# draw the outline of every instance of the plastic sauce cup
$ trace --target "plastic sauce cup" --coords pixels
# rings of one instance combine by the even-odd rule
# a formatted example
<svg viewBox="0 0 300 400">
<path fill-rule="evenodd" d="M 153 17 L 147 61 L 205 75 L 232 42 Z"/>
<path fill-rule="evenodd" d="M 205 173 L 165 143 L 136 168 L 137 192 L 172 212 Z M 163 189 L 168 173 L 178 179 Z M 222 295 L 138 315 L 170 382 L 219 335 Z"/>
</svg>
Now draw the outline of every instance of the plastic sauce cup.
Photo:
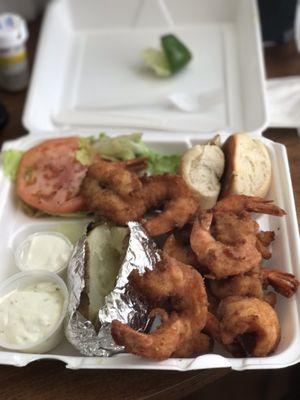
<svg viewBox="0 0 300 400">
<path fill-rule="evenodd" d="M 60 233 L 51 231 L 41 231 L 30 235 L 18 246 L 15 255 L 15 262 L 20 271 L 42 270 L 56 273 L 63 277 L 68 264 L 73 248 L 73 246 L 67 237 Z"/>
<path fill-rule="evenodd" d="M 44 353 L 49 351 L 54 348 L 63 340 L 64 336 L 63 324 L 67 309 L 69 296 L 67 288 L 64 282 L 60 277 L 53 273 L 38 271 L 32 271 L 28 272 L 21 272 L 12 276 L 0 284 L 0 299 L 6 295 L 18 289 L 26 288 L 30 285 L 45 282 L 51 282 L 57 285 L 61 290 L 63 297 L 63 303 L 60 317 L 56 323 L 45 337 L 34 343 L 30 343 L 26 345 L 7 343 L 0 339 L 0 346 L 7 349 L 17 351 L 29 353 Z M 44 307 L 40 307 L 41 316 L 45 311 Z"/>
</svg>

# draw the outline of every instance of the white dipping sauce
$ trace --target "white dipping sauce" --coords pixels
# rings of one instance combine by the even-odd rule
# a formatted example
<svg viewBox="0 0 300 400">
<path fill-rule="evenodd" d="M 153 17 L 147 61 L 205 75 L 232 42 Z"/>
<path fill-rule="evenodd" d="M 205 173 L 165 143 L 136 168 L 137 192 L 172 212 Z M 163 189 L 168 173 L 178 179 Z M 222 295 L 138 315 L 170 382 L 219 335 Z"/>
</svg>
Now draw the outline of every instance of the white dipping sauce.
<svg viewBox="0 0 300 400">
<path fill-rule="evenodd" d="M 37 269 L 50 271 L 51 272 L 56 272 L 65 267 L 71 255 L 72 250 L 72 246 L 68 240 L 63 235 L 53 232 L 41 232 L 30 236 L 23 242 L 17 252 L 17 263 L 20 269 L 24 271 Z"/>
<path fill-rule="evenodd" d="M 9 293 L 0 299 L 0 340 L 5 343 L 15 345 L 28 345 L 36 343 L 48 336 L 58 322 L 62 314 L 64 302 L 64 296 L 59 286 L 52 282 L 46 281 L 29 285 L 13 291 Z"/>
</svg>

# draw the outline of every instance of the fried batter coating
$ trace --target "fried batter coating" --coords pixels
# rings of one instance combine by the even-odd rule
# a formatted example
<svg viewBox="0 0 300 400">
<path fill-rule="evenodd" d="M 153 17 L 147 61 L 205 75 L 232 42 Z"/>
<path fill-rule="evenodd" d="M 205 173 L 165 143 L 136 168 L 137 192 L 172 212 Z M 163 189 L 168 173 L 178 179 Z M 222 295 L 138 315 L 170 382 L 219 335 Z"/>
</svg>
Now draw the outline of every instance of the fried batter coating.
<svg viewBox="0 0 300 400">
<path fill-rule="evenodd" d="M 242 274 L 220 280 L 210 280 L 209 282 L 210 288 L 213 294 L 220 299 L 223 299 L 230 296 L 249 296 L 258 298 L 262 298 L 263 294 L 262 279 L 260 273 L 251 273 L 247 274 Z"/>
<path fill-rule="evenodd" d="M 299 285 L 299 282 L 293 274 L 290 274 L 280 270 L 267 268 L 259 268 L 246 274 L 242 274 L 219 280 L 209 280 L 209 286 L 213 295 L 220 299 L 223 299 L 230 296 L 249 296 L 263 299 L 273 306 L 275 305 L 276 301 L 275 293 L 264 294 L 263 289 L 268 287 L 269 285 L 273 287 L 275 291 L 286 297 L 290 297 L 296 292 Z"/>
<path fill-rule="evenodd" d="M 251 218 L 249 212 L 251 211 L 271 214 L 281 216 L 286 213 L 271 202 L 260 198 L 241 195 L 234 195 L 219 201 L 213 209 L 201 214 L 195 220 L 191 235 L 191 246 L 197 257 L 198 261 L 210 270 L 212 276 L 219 279 L 247 272 L 258 266 L 266 249 L 256 246 L 259 239 L 265 244 L 271 239 L 270 233 L 261 235 L 257 238 L 259 225 Z"/>
<path fill-rule="evenodd" d="M 126 168 L 128 170 L 132 172 L 139 173 L 146 170 L 148 166 L 148 161 L 147 163 L 148 157 L 140 157 L 138 158 L 130 159 L 130 160 L 114 162 L 115 165 L 122 168 Z"/>
<path fill-rule="evenodd" d="M 203 333 L 197 333 L 190 338 L 186 341 L 180 344 L 178 348 L 172 355 L 172 357 L 182 358 L 186 358 L 195 357 L 204 354 L 212 352 L 213 348 L 213 341 L 211 337 Z"/>
<path fill-rule="evenodd" d="M 140 192 L 147 210 L 156 209 L 162 205 L 163 205 L 163 211 L 155 216 L 149 219 L 144 223 L 144 227 L 150 236 L 157 236 L 171 231 L 176 228 L 182 228 L 196 213 L 198 206 L 198 202 L 190 190 L 181 176 L 167 173 L 165 174 L 141 178 L 143 186 Z"/>
<path fill-rule="evenodd" d="M 273 231 L 258 232 L 259 226 L 256 221 L 253 220 L 248 211 L 240 211 L 237 213 L 233 211 L 227 211 L 229 212 L 215 210 L 214 213 L 213 223 L 211 229 L 212 235 L 219 241 L 225 244 L 233 244 L 244 236 L 251 234 L 255 234 L 257 238 L 256 245 L 257 249 L 261 254 L 263 258 L 268 259 L 272 256 L 268 248 L 267 248 L 274 239 L 275 235 Z"/>
<path fill-rule="evenodd" d="M 87 174 L 83 181 L 81 189 L 81 193 L 84 198 L 89 209 L 96 211 L 98 215 L 109 219 L 121 225 L 125 225 L 129 220 L 138 220 L 144 214 L 145 210 L 143 202 L 138 194 L 138 190 L 141 189 L 142 185 L 137 175 L 122 167 L 117 163 L 108 162 L 103 160 L 98 160 L 97 163 L 91 165 L 88 170 Z"/>
<path fill-rule="evenodd" d="M 97 212 L 98 215 L 111 220 L 118 224 L 123 225 L 127 224 L 130 220 L 140 220 L 143 215 L 148 211 L 163 206 L 163 211 L 157 214 L 144 222 L 144 227 L 151 236 L 157 236 L 171 231 L 175 228 L 184 226 L 196 212 L 198 206 L 198 202 L 194 197 L 181 176 L 172 174 L 166 174 L 140 178 L 134 171 L 138 171 L 145 163 L 145 159 L 140 159 L 134 163 L 132 160 L 125 162 L 109 162 L 101 159 L 90 166 L 81 186 L 81 193 L 88 209 Z"/>
<path fill-rule="evenodd" d="M 220 279 L 250 271 L 260 263 L 262 257 L 256 247 L 256 236 L 253 234 L 249 234 L 241 237 L 235 241 L 235 245 L 227 245 L 214 239 L 209 230 L 212 222 L 213 215 L 212 211 L 207 211 L 195 219 L 190 239 L 192 249 L 196 255 L 199 262 L 205 266 L 213 277 Z M 235 230 L 232 234 L 238 235 Z"/>
<path fill-rule="evenodd" d="M 146 334 L 138 332 L 117 320 L 113 320 L 111 326 L 111 332 L 114 339 L 117 344 L 125 347 L 126 351 L 130 353 L 154 360 L 161 361 L 171 357 L 174 352 L 179 346 L 181 342 L 181 338 L 184 333 L 185 326 L 180 319 L 177 313 L 174 312 L 170 315 L 169 319 L 154 331 L 149 334 Z"/>
<path fill-rule="evenodd" d="M 249 235 L 253 236 L 257 235 L 259 229 L 259 225 L 253 220 L 248 212 L 243 211 L 237 214 L 231 211 L 227 212 L 219 211 L 213 211 L 213 218 L 211 228 L 211 234 L 217 241 L 221 242 L 226 245 L 230 245 L 234 246 Z"/>
<path fill-rule="evenodd" d="M 148 334 L 137 332 L 131 328 L 117 321 L 113 321 L 112 326 L 112 335 L 117 344 L 123 345 L 128 352 L 152 359 L 157 360 L 162 360 L 167 358 L 178 351 L 180 351 L 181 356 L 195 350 L 200 343 L 202 348 L 203 343 L 202 338 L 198 336 L 205 325 L 207 317 L 207 298 L 203 280 L 200 274 L 190 266 L 183 264 L 167 255 L 163 255 L 163 260 L 156 265 L 155 269 L 151 271 L 147 270 L 143 275 L 139 275 L 138 270 L 133 270 L 129 276 L 129 282 L 141 297 L 145 299 L 152 307 L 166 307 L 170 303 L 173 311 L 171 313 L 169 318 L 163 317 L 162 323 L 158 329 Z"/>
<path fill-rule="evenodd" d="M 189 240 L 186 244 L 183 237 L 179 235 L 171 234 L 166 240 L 164 244 L 163 249 L 164 253 L 172 257 L 185 264 L 197 267 L 199 264 L 195 255 L 190 247 Z"/>
<path fill-rule="evenodd" d="M 256 357 L 260 357 L 267 356 L 275 350 L 280 340 L 280 327 L 277 315 L 272 307 L 264 301 L 253 297 L 249 297 L 231 296 L 221 301 L 218 310 L 218 316 L 220 320 L 220 333 L 222 342 L 226 345 L 230 345 L 236 343 L 237 339 L 241 338 L 245 348 L 250 355 Z M 251 346 L 242 338 L 246 334 L 253 334 Z"/>
</svg>

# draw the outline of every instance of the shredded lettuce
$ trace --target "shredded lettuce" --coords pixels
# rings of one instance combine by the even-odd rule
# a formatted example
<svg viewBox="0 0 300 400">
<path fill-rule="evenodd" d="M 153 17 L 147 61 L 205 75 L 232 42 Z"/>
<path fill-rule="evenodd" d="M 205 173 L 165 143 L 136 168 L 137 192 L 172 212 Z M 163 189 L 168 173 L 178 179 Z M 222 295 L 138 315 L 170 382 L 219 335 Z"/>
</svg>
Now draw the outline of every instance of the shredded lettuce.
<svg viewBox="0 0 300 400">
<path fill-rule="evenodd" d="M 93 147 L 102 157 L 106 157 L 116 161 L 116 159 L 123 160 L 127 160 L 139 157 L 148 157 L 148 167 L 147 172 L 150 174 L 159 174 L 167 172 L 174 173 L 178 170 L 181 156 L 177 154 L 173 155 L 163 155 L 149 148 L 142 140 L 142 133 L 135 133 L 130 135 L 118 136 L 112 138 L 103 133 L 101 133 L 98 140 L 94 141 Z"/>
<path fill-rule="evenodd" d="M 23 151 L 10 149 L 12 150 L 7 150 L 2 152 L 3 162 L 3 169 L 4 175 L 8 177 L 13 181 L 17 180 L 16 179 L 18 166 L 20 161 L 23 154 Z"/>
</svg>

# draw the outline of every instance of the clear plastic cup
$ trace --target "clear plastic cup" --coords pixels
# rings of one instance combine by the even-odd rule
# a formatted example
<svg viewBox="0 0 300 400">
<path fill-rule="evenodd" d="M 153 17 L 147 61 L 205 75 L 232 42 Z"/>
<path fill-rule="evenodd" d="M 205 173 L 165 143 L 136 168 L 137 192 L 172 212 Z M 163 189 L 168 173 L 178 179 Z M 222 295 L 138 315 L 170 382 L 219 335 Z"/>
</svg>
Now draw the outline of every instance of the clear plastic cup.
<svg viewBox="0 0 300 400">
<path fill-rule="evenodd" d="M 45 282 L 53 282 L 60 288 L 63 295 L 63 302 L 61 314 L 59 319 L 46 336 L 36 342 L 27 344 L 27 345 L 4 342 L 0 336 L 0 346 L 10 350 L 31 353 L 44 353 L 49 351 L 56 347 L 64 338 L 64 333 L 63 324 L 67 309 L 69 296 L 67 288 L 63 280 L 59 276 L 54 273 L 39 271 L 29 271 L 27 272 L 21 272 L 12 276 L 0 284 L 0 299 L 15 290 L 25 288 L 30 285 Z M 41 315 L 46 310 L 42 307 L 40 307 Z M 28 312 L 28 310 L 24 310 L 24 312 Z"/>
<path fill-rule="evenodd" d="M 48 231 L 40 231 L 42 232 L 37 232 L 30 235 L 17 247 L 15 254 L 15 261 L 17 266 L 20 271 L 43 270 L 56 273 L 63 277 L 64 277 L 69 260 L 73 250 L 73 245 L 66 236 L 58 232 Z M 35 252 L 39 251 L 37 255 L 40 260 L 33 262 L 30 266 L 30 258 L 28 255 L 32 245 L 35 247 Z M 59 254 L 53 242 L 51 244 L 51 238 L 58 240 L 63 246 L 65 250 L 65 255 Z M 39 242 L 41 247 L 37 249 Z M 49 261 L 49 257 L 52 257 L 52 261 Z M 45 247 L 43 252 L 42 244 Z M 33 257 L 32 253 L 31 257 Z"/>
</svg>

